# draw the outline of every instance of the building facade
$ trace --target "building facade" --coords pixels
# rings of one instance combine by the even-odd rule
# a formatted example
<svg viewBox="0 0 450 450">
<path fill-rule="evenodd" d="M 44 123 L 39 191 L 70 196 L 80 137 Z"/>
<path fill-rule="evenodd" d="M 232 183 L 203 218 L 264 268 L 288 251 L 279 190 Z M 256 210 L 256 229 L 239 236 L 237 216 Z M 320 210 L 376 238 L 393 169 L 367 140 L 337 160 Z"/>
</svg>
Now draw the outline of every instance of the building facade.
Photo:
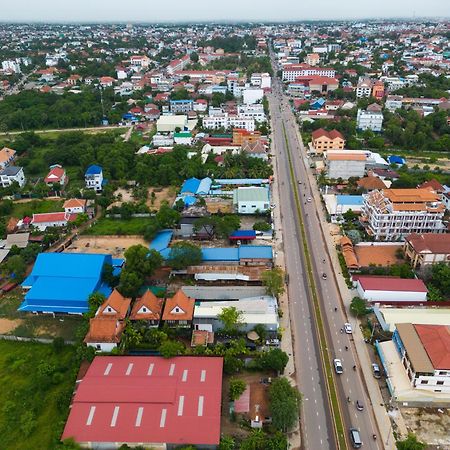
<svg viewBox="0 0 450 450">
<path fill-rule="evenodd" d="M 406 258 L 414 269 L 439 263 L 450 264 L 450 234 L 432 233 L 421 234 L 413 233 L 406 236 L 403 250 Z"/>
<path fill-rule="evenodd" d="M 383 115 L 381 111 L 374 111 L 358 109 L 357 116 L 357 128 L 361 130 L 370 130 L 376 132 L 380 132 L 382 129 L 383 119 Z"/>
</svg>

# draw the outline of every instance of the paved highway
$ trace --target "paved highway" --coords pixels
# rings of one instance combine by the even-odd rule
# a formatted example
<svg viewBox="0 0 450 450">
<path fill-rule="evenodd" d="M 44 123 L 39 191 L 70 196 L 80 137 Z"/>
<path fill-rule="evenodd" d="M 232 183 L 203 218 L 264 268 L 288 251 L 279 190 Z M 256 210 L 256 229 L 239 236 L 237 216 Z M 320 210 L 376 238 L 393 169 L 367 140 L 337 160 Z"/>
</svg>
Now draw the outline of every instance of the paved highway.
<svg viewBox="0 0 450 450">
<path fill-rule="evenodd" d="M 372 436 L 378 433 L 368 397 L 358 370 L 353 370 L 354 365 L 359 365 L 351 336 L 340 332 L 346 320 L 324 240 L 321 232 L 319 218 L 315 210 L 315 201 L 308 202 L 308 198 L 315 197 L 308 180 L 306 154 L 302 143 L 298 138 L 295 118 L 290 109 L 288 101 L 282 94 L 282 84 L 278 79 L 274 79 L 272 93 L 269 98 L 272 126 L 273 152 L 277 160 L 277 179 L 280 192 L 284 247 L 289 283 L 288 289 L 292 327 L 294 339 L 293 347 L 297 373 L 297 381 L 304 398 L 302 417 L 302 435 L 304 449 L 336 449 L 335 440 L 317 340 L 311 300 L 307 288 L 308 284 L 301 241 L 295 200 L 292 190 L 284 129 L 292 157 L 295 177 L 298 184 L 302 214 L 308 241 L 309 250 L 313 260 L 313 269 L 327 335 L 328 350 L 330 359 L 341 358 L 345 373 L 336 377 L 339 399 L 347 434 L 350 427 L 359 428 L 364 448 L 375 449 L 384 448 L 380 439 L 374 440 Z M 358 411 L 355 404 L 357 399 L 364 404 L 364 411 Z M 327 273 L 327 280 L 322 279 L 322 273 Z"/>
</svg>

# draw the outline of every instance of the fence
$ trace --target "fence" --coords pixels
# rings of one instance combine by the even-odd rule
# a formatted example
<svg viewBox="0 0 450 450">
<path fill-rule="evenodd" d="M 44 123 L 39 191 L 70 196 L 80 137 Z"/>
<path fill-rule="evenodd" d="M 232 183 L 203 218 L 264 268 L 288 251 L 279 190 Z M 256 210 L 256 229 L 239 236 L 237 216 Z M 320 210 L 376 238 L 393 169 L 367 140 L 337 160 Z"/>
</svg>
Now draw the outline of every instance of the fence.
<svg viewBox="0 0 450 450">
<path fill-rule="evenodd" d="M 11 335 L 6 335 L 0 334 L 0 340 L 5 340 L 23 342 L 37 342 L 47 344 L 52 344 L 54 340 L 53 339 L 39 338 L 33 338 L 23 337 Z M 64 341 L 66 345 L 73 345 L 76 343 L 73 341 L 66 340 Z"/>
</svg>

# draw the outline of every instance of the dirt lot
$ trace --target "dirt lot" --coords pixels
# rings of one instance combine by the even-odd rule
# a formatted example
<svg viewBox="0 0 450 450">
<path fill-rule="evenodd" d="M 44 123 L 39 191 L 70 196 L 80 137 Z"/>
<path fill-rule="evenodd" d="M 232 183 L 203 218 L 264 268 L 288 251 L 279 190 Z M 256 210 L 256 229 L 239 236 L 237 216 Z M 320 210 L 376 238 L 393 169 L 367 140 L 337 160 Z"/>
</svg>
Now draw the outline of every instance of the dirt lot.
<svg viewBox="0 0 450 450">
<path fill-rule="evenodd" d="M 176 191 L 171 187 L 166 188 L 149 188 L 148 193 L 148 199 L 146 203 L 151 209 L 159 209 L 162 202 L 166 200 L 169 204 L 171 206 L 174 201 L 176 197 Z M 152 192 L 154 192 L 155 196 L 153 204 L 152 203 Z"/>
<path fill-rule="evenodd" d="M 116 258 L 123 258 L 125 250 L 132 245 L 141 244 L 147 247 L 148 243 L 140 236 L 80 236 L 74 241 L 72 245 L 65 250 L 65 252 L 90 253 L 95 253 L 110 254 Z"/>
<path fill-rule="evenodd" d="M 20 325 L 22 324 L 22 320 L 18 319 L 15 320 L 0 318 L 0 334 L 8 334 Z"/>
<path fill-rule="evenodd" d="M 121 200 L 116 201 L 109 205 L 107 209 L 109 209 L 113 207 L 114 206 L 120 206 L 125 202 L 134 202 L 134 199 L 132 195 L 132 191 L 131 189 L 127 190 L 122 188 L 118 188 L 114 193 L 114 196 L 117 197 L 121 194 Z"/>
<path fill-rule="evenodd" d="M 442 450 L 450 450 L 450 409 L 440 409 L 442 410 L 427 408 L 402 408 L 401 411 L 403 418 L 408 428 L 417 436 L 419 440 Z"/>
</svg>

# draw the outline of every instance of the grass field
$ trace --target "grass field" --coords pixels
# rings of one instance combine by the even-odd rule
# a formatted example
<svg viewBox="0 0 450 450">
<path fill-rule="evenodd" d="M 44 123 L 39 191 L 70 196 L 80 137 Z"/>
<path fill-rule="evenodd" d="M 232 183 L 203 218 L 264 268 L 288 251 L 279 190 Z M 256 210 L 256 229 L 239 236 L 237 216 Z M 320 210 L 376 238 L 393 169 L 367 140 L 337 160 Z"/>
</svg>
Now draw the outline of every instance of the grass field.
<svg viewBox="0 0 450 450">
<path fill-rule="evenodd" d="M 51 212 L 62 211 L 63 200 L 33 200 L 26 202 L 14 203 L 13 209 L 11 213 L 11 217 L 22 218 L 25 216 L 29 216 L 31 217 L 33 213 L 46 213 Z"/>
<path fill-rule="evenodd" d="M 83 234 L 94 235 L 138 235 L 143 234 L 145 227 L 149 224 L 152 219 L 150 218 L 131 218 L 127 220 L 105 218 L 101 218 L 96 223 L 86 230 Z"/>
<path fill-rule="evenodd" d="M 74 347 L 66 346 L 57 353 L 51 345 L 4 341 L 0 341 L 0 381 L 2 388 L 0 392 L 0 449 L 11 450 L 28 450 L 32 449 L 47 450 L 54 450 L 59 448 L 59 441 L 67 415 L 78 367 Z"/>
</svg>

